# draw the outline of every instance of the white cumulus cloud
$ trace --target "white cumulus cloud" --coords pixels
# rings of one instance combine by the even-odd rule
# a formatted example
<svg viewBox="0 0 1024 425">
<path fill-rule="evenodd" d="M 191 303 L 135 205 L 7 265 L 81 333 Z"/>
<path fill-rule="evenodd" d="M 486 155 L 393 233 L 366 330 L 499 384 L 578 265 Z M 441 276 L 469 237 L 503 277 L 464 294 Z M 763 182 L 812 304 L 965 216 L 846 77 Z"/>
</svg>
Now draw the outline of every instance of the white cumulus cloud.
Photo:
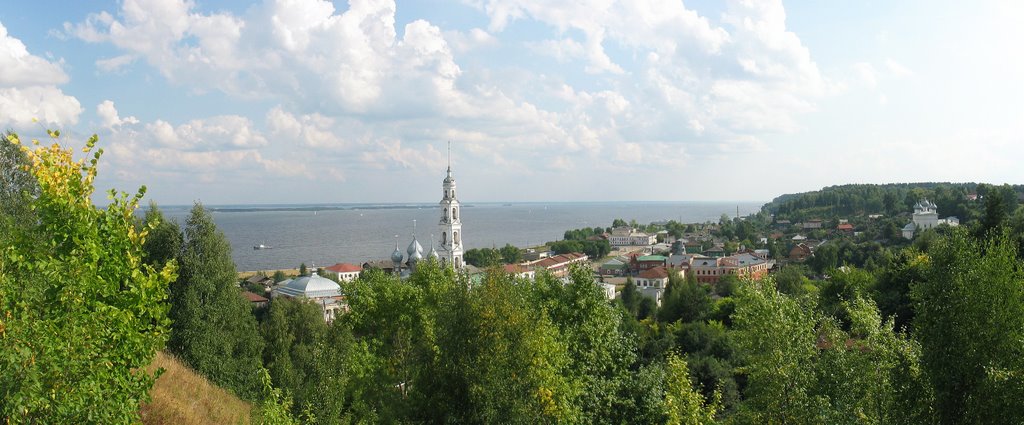
<svg viewBox="0 0 1024 425">
<path fill-rule="evenodd" d="M 53 62 L 31 54 L 21 40 L 10 35 L 4 25 L 0 22 L 0 126 L 19 128 L 30 127 L 35 120 L 49 126 L 63 126 L 76 124 L 83 108 L 75 97 L 66 95 L 57 86 L 68 82 L 69 78 L 64 70 L 62 61 Z"/>
</svg>

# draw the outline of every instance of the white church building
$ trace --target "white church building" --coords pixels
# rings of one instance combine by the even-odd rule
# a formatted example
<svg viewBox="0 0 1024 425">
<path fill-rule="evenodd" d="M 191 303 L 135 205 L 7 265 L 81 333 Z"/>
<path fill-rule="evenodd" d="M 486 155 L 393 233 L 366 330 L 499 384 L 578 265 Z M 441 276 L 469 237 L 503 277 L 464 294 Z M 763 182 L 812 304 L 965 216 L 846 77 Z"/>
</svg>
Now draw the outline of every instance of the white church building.
<svg viewBox="0 0 1024 425">
<path fill-rule="evenodd" d="M 942 219 L 938 219 L 937 206 L 933 203 L 925 199 L 914 205 L 914 212 L 912 216 L 912 222 L 907 224 L 902 230 L 902 236 L 907 239 L 912 239 L 917 230 L 925 230 L 937 227 L 942 224 L 946 224 L 952 226 L 959 226 L 959 219 L 953 216 Z"/>
<path fill-rule="evenodd" d="M 439 204 L 441 212 L 441 217 L 439 221 L 440 239 L 440 253 L 433 247 L 433 234 L 431 238 L 431 247 L 429 253 L 425 253 L 414 233 L 412 241 L 406 251 L 407 256 L 402 254 L 396 239 L 396 247 L 391 257 L 396 273 L 403 275 L 402 268 L 403 264 L 407 266 L 406 273 L 411 272 L 419 261 L 429 258 L 439 261 L 444 266 L 462 270 L 465 266 L 460 203 L 457 198 L 456 183 L 452 172 L 449 143 L 449 163 L 446 176 L 442 182 L 442 198 Z"/>
</svg>

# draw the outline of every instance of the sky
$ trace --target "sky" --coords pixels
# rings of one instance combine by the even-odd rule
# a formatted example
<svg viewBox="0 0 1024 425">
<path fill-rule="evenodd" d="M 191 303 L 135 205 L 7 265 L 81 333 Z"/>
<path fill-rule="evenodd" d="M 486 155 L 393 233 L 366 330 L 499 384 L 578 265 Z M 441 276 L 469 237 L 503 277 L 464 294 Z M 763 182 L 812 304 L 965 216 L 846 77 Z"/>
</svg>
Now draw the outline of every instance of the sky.
<svg viewBox="0 0 1024 425">
<path fill-rule="evenodd" d="M 0 9 L 0 127 L 15 130 L 23 139 L 46 138 L 46 129 L 60 129 L 64 145 L 80 146 L 94 133 L 104 151 L 96 186 L 133 192 L 145 184 L 148 197 L 162 204 L 224 204 L 433 202 L 439 199 L 451 142 L 451 162 L 463 202 L 566 201 L 767 201 L 779 195 L 839 184 L 931 181 L 1024 183 L 1024 2 L 925 0 L 890 1 L 654 0 L 503 0 L 335 1 L 306 0 L 222 1 L 141 0 L 70 2 L 50 0 L 3 0 Z"/>
</svg>

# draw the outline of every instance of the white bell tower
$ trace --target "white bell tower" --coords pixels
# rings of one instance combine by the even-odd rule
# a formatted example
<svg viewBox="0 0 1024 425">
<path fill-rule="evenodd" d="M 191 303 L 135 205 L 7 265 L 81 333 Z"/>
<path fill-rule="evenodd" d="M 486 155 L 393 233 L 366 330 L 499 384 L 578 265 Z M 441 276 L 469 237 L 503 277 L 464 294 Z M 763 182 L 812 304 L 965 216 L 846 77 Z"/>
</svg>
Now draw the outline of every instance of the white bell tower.
<svg viewBox="0 0 1024 425">
<path fill-rule="evenodd" d="M 441 233 L 440 240 L 442 262 L 452 265 L 456 269 L 460 269 L 464 266 L 461 215 L 461 208 L 457 197 L 455 180 L 452 175 L 451 162 L 451 145 L 449 140 L 448 145 L 448 167 L 446 177 L 443 181 L 443 196 L 440 202 L 442 215 L 439 224 Z"/>
</svg>

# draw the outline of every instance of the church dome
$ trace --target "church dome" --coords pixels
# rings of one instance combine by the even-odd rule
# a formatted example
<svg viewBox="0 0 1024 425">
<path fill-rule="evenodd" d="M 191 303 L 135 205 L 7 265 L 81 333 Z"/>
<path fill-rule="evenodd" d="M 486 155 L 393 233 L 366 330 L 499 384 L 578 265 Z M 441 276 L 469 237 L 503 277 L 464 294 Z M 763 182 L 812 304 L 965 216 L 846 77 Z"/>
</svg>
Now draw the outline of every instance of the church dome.
<svg viewBox="0 0 1024 425">
<path fill-rule="evenodd" d="M 292 297 L 319 298 L 322 297 L 332 297 L 341 295 L 341 290 L 340 285 L 329 279 L 321 277 L 314 273 L 310 276 L 299 277 L 285 282 L 275 290 L 280 294 Z"/>
<path fill-rule="evenodd" d="M 396 242 L 396 247 L 394 251 L 391 256 L 391 258 L 392 262 L 397 263 L 401 263 L 403 260 L 403 255 L 401 251 L 398 247 Z"/>
<path fill-rule="evenodd" d="M 433 239 L 432 237 L 430 249 L 427 255 L 427 258 L 438 260 L 439 259 L 439 255 L 435 248 L 434 247 Z"/>
<path fill-rule="evenodd" d="M 418 259 L 422 259 L 423 252 L 423 248 L 419 243 L 415 236 L 413 236 L 413 239 L 407 249 L 407 253 L 411 260 L 414 255 L 418 257 Z"/>
</svg>

